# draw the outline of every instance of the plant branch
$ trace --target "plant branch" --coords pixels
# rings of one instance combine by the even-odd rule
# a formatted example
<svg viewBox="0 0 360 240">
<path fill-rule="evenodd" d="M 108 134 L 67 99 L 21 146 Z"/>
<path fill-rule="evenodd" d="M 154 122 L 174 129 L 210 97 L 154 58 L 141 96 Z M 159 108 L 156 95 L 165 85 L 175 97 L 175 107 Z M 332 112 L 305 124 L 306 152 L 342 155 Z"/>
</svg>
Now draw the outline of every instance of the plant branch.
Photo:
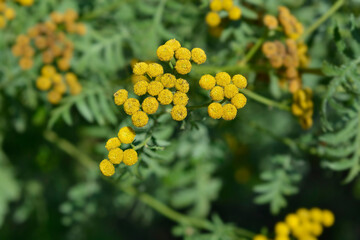
<svg viewBox="0 0 360 240">
<path fill-rule="evenodd" d="M 259 49 L 262 45 L 263 43 L 266 39 L 268 35 L 268 31 L 266 29 L 265 31 L 261 38 L 259 38 L 255 44 L 249 51 L 245 56 L 243 60 L 239 63 L 240 66 L 244 66 L 245 65 L 249 62 Z"/>
<path fill-rule="evenodd" d="M 275 107 L 282 110 L 289 111 L 290 111 L 290 107 L 287 105 L 286 104 L 277 102 L 259 95 L 252 91 L 247 89 L 241 89 L 240 91 L 248 97 L 258 102 L 268 106 L 271 107 Z"/>
</svg>

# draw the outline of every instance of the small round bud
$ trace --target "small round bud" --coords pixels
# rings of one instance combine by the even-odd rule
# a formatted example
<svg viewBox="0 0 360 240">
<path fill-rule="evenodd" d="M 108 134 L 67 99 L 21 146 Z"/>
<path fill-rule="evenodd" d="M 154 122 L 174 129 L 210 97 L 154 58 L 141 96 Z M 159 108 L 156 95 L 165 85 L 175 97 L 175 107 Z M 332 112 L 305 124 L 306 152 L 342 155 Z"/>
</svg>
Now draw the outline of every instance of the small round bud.
<svg viewBox="0 0 360 240">
<path fill-rule="evenodd" d="M 113 149 L 120 147 L 121 143 L 119 139 L 116 137 L 112 138 L 110 138 L 106 143 L 105 147 L 109 152 L 112 148 Z"/>
<path fill-rule="evenodd" d="M 146 97 L 142 103 L 142 108 L 145 113 L 150 114 L 154 114 L 158 110 L 159 104 L 155 97 Z"/>
<path fill-rule="evenodd" d="M 191 58 L 191 53 L 189 49 L 182 47 L 177 50 L 176 50 L 175 54 L 175 58 L 179 60 L 190 60 Z"/>
<path fill-rule="evenodd" d="M 236 117 L 237 113 L 237 111 L 236 107 L 232 104 L 225 104 L 223 107 L 223 114 L 222 118 L 225 120 L 232 120 Z"/>
<path fill-rule="evenodd" d="M 211 118 L 216 119 L 220 119 L 223 115 L 223 108 L 221 104 L 219 103 L 211 103 L 208 107 L 208 113 Z"/>
<path fill-rule="evenodd" d="M 158 96 L 158 100 L 162 105 L 166 105 L 170 104 L 173 100 L 173 94 L 170 90 L 166 89 L 165 89 L 161 91 Z"/>
<path fill-rule="evenodd" d="M 188 74 L 191 70 L 192 66 L 190 61 L 188 60 L 178 60 L 175 65 L 175 68 L 178 73 L 183 75 Z"/>
<path fill-rule="evenodd" d="M 140 104 L 138 100 L 134 98 L 130 98 L 126 100 L 124 104 L 124 110 L 128 115 L 132 115 L 140 109 Z"/>
<path fill-rule="evenodd" d="M 133 114 L 131 118 L 132 120 L 133 125 L 139 128 L 146 126 L 149 120 L 148 116 L 145 112 L 141 111 L 139 111 L 134 114 Z"/>
<path fill-rule="evenodd" d="M 134 93 L 139 96 L 145 95 L 147 93 L 147 89 L 149 84 L 147 81 L 141 81 L 137 82 L 134 86 Z"/>
<path fill-rule="evenodd" d="M 113 165 L 109 160 L 105 159 L 101 161 L 99 165 L 100 170 L 104 176 L 110 177 L 110 176 L 114 175 L 115 171 L 115 169 Z"/>
<path fill-rule="evenodd" d="M 122 150 L 119 148 L 114 148 L 116 149 L 111 149 L 108 154 L 109 161 L 113 164 L 120 164 L 122 162 L 123 158 L 123 150 Z"/>
<path fill-rule="evenodd" d="M 235 86 L 241 89 L 243 89 L 247 87 L 247 80 L 243 75 L 237 74 L 232 77 L 232 81 Z"/>
<path fill-rule="evenodd" d="M 121 143 L 128 144 L 132 143 L 134 140 L 136 135 L 134 130 L 130 127 L 124 127 L 120 129 L 118 133 L 118 138 L 119 138 Z"/>
<path fill-rule="evenodd" d="M 144 75 L 148 70 L 148 64 L 144 62 L 139 62 L 135 64 L 133 68 L 133 73 L 136 75 Z"/>
<path fill-rule="evenodd" d="M 187 115 L 187 110 L 185 106 L 181 105 L 176 105 L 172 108 L 171 113 L 171 115 L 173 119 L 177 121 L 181 121 L 185 119 Z"/>
<path fill-rule="evenodd" d="M 187 95 L 187 94 L 178 91 L 174 94 L 173 101 L 174 105 L 181 105 L 186 106 L 188 103 L 189 99 Z"/>
<path fill-rule="evenodd" d="M 247 99 L 244 94 L 240 93 L 238 93 L 231 99 L 231 103 L 238 109 L 242 108 L 246 105 Z"/>
<path fill-rule="evenodd" d="M 231 80 L 231 78 L 229 74 L 225 72 L 219 72 L 221 73 L 217 73 L 215 77 L 217 85 L 224 87 L 229 84 L 230 84 Z"/>
<path fill-rule="evenodd" d="M 148 86 L 148 93 L 152 96 L 157 96 L 164 88 L 163 84 L 161 82 L 157 81 L 152 81 Z"/>
<path fill-rule="evenodd" d="M 198 64 L 202 64 L 206 62 L 207 57 L 204 51 L 200 48 L 195 48 L 193 49 L 192 49 L 191 53 L 192 59 L 194 62 Z"/>
<path fill-rule="evenodd" d="M 174 51 L 170 46 L 166 45 L 162 45 L 160 46 L 159 46 L 156 52 L 158 57 L 160 61 L 169 61 L 173 58 L 174 54 Z"/>
<path fill-rule="evenodd" d="M 138 159 L 138 155 L 136 151 L 133 149 L 128 149 L 124 151 L 124 156 L 123 161 L 125 165 L 130 166 L 131 166 L 137 163 Z"/>
<path fill-rule="evenodd" d="M 115 104 L 119 106 L 125 103 L 125 102 L 128 98 L 128 94 L 127 90 L 123 89 L 118 90 L 115 94 L 114 92 L 114 100 Z"/>
<path fill-rule="evenodd" d="M 224 89 L 221 87 L 219 86 L 217 86 L 213 88 L 210 92 L 210 96 L 212 100 L 216 101 L 220 101 L 224 99 Z"/>
<path fill-rule="evenodd" d="M 210 90 L 214 88 L 216 83 L 216 81 L 214 77 L 209 74 L 205 74 L 207 75 L 204 75 L 200 78 L 199 83 L 200 87 L 206 90 Z"/>
</svg>

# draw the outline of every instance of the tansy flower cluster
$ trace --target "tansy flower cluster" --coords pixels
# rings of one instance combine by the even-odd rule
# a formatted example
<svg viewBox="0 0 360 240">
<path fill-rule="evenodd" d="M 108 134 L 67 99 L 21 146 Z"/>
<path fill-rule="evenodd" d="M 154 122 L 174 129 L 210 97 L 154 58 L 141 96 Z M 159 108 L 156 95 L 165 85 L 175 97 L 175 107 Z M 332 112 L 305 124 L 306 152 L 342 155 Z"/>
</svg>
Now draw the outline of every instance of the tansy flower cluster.
<svg viewBox="0 0 360 240">
<path fill-rule="evenodd" d="M 312 90 L 309 88 L 304 88 L 306 89 L 301 89 L 297 91 L 293 94 L 293 102 L 291 108 L 293 114 L 297 117 L 298 117 L 300 124 L 301 125 L 303 129 L 309 129 L 313 124 L 312 115 L 313 117 L 313 111 L 314 105 L 312 99 Z"/>
<path fill-rule="evenodd" d="M 229 74 L 225 72 L 217 73 L 215 77 L 209 74 L 204 75 L 200 78 L 199 83 L 200 87 L 206 90 L 210 90 L 210 96 L 213 101 L 208 107 L 208 113 L 211 118 L 216 119 L 233 120 L 237 114 L 237 110 L 242 108 L 246 105 L 247 99 L 242 93 L 239 93 L 239 89 L 244 89 L 247 85 L 247 79 L 243 76 L 239 74 L 235 75 L 231 78 Z M 221 103 L 226 103 L 224 105 Z M 228 101 L 229 103 L 225 102 Z"/>
<path fill-rule="evenodd" d="M 68 10 L 63 14 L 56 12 L 51 13 L 51 16 L 50 20 L 44 23 L 40 23 L 29 29 L 27 35 L 22 35 L 18 36 L 16 43 L 12 48 L 13 55 L 21 58 L 19 62 L 20 67 L 24 70 L 30 69 L 33 65 L 33 58 L 35 54 L 35 49 L 37 49 L 41 52 L 43 64 L 49 64 L 56 62 L 58 68 L 63 71 L 67 71 L 70 67 L 70 63 L 73 53 L 73 43 L 66 37 L 66 33 L 61 29 L 65 29 L 67 33 L 76 33 L 83 36 L 86 32 L 86 28 L 84 24 L 75 22 L 79 15 L 73 10 Z"/>
<path fill-rule="evenodd" d="M 99 165 L 100 170 L 104 176 L 111 176 L 115 174 L 115 169 L 114 165 L 119 165 L 122 161 L 126 166 L 131 166 L 137 163 L 138 159 L 138 154 L 134 149 L 130 148 L 126 150 L 120 149 L 121 144 L 131 144 L 134 140 L 136 135 L 134 130 L 130 127 L 124 127 L 119 130 L 117 137 L 110 138 L 106 143 L 105 147 L 108 151 L 108 158 L 101 161 Z"/>
<path fill-rule="evenodd" d="M 335 219 L 334 215 L 331 211 L 327 210 L 322 210 L 318 208 L 313 208 L 311 209 L 299 208 L 296 213 L 291 213 L 286 216 L 284 222 L 278 222 L 275 226 L 274 230 L 275 232 L 275 236 L 274 240 L 288 240 L 292 239 L 291 235 L 295 238 L 301 240 L 315 240 L 321 235 L 323 231 L 323 227 L 331 227 L 334 223 Z M 268 240 L 267 236 L 261 235 L 256 235 L 252 240 Z"/>
<path fill-rule="evenodd" d="M 262 51 L 269 60 L 272 67 L 279 70 L 282 77 L 281 84 L 288 87 L 289 91 L 293 93 L 301 88 L 302 82 L 301 77 L 298 71 L 298 67 L 306 67 L 309 63 L 309 58 L 307 55 L 307 46 L 302 42 L 298 42 L 294 41 L 299 38 L 303 32 L 303 26 L 290 12 L 288 8 L 281 6 L 279 9 L 278 21 L 274 16 L 269 15 L 265 15 L 264 20 L 264 24 L 270 29 L 277 29 L 279 21 L 286 38 L 285 44 L 280 41 L 268 41 L 263 44 Z"/>
<path fill-rule="evenodd" d="M 64 95 L 68 90 L 71 95 L 76 95 L 80 93 L 82 89 L 82 87 L 78 81 L 77 77 L 74 73 L 68 72 L 64 75 L 57 72 L 55 67 L 50 65 L 44 65 L 41 70 L 41 75 L 37 78 L 36 82 L 36 86 L 39 90 L 44 91 L 48 91 L 47 97 L 48 101 L 52 104 L 58 104 Z"/>
<path fill-rule="evenodd" d="M 189 100 L 187 93 L 189 90 L 189 82 L 177 75 L 185 75 L 191 71 L 192 61 L 197 64 L 203 64 L 206 60 L 206 54 L 201 48 L 195 48 L 191 50 L 183 47 L 177 40 L 173 39 L 168 41 L 157 49 L 157 56 L 161 61 L 168 62 L 172 66 L 171 60 L 176 61 L 174 68 L 178 74 L 164 73 L 164 69 L 161 64 L 155 63 L 137 62 L 133 67 L 133 73 L 138 77 L 133 89 L 135 94 L 142 98 L 141 104 L 137 98 L 128 98 L 128 91 L 121 89 L 114 94 L 114 100 L 116 105 L 122 105 L 126 114 L 131 115 L 132 123 L 137 127 L 142 127 L 146 126 L 149 120 L 148 115 L 155 114 L 160 105 L 172 105 L 171 114 L 172 118 L 177 121 L 183 121 L 187 116 L 187 110 L 186 106 Z"/>
<path fill-rule="evenodd" d="M 7 22 L 15 18 L 15 12 L 13 8 L 7 7 L 5 1 L 0 0 L 0 29 L 4 28 L 6 26 Z"/>
<path fill-rule="evenodd" d="M 210 9 L 211 11 L 207 14 L 205 19 L 207 24 L 211 27 L 214 28 L 220 25 L 222 19 L 220 15 L 221 12 L 226 12 L 227 14 L 228 19 L 232 20 L 233 21 L 239 20 L 241 17 L 242 11 L 241 13 L 241 8 L 235 5 L 233 0 L 212 0 L 210 3 Z"/>
</svg>

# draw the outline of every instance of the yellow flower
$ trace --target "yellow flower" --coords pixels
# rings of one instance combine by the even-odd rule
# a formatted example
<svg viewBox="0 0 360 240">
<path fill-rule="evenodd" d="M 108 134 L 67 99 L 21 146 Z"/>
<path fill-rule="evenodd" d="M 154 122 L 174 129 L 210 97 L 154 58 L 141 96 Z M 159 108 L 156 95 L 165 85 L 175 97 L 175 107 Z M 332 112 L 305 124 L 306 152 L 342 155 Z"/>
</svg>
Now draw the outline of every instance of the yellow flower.
<svg viewBox="0 0 360 240">
<path fill-rule="evenodd" d="M 315 236 L 320 236 L 322 234 L 323 230 L 323 229 L 322 225 L 318 222 L 311 222 L 310 227 L 310 232 Z"/>
<path fill-rule="evenodd" d="M 191 52 L 192 61 L 193 61 L 198 64 L 202 64 L 206 62 L 207 57 L 204 51 L 200 48 L 193 48 Z"/>
<path fill-rule="evenodd" d="M 133 125 L 139 128 L 142 127 L 146 126 L 149 120 L 148 116 L 145 112 L 141 111 L 137 111 L 139 112 L 134 113 L 131 118 L 132 120 Z"/>
<path fill-rule="evenodd" d="M 211 118 L 216 119 L 220 119 L 222 117 L 223 113 L 223 108 L 221 104 L 219 103 L 211 103 L 208 107 L 208 113 Z"/>
<path fill-rule="evenodd" d="M 247 80 L 243 75 L 237 74 L 232 77 L 232 81 L 235 86 L 241 89 L 243 89 L 247 87 Z"/>
<path fill-rule="evenodd" d="M 78 81 L 77 77 L 74 73 L 68 72 L 70 73 L 66 73 L 65 77 L 66 81 L 69 85 L 73 84 Z"/>
<path fill-rule="evenodd" d="M 224 96 L 229 99 L 233 98 L 239 91 L 237 87 L 233 84 L 229 84 L 225 86 L 224 89 Z"/>
<path fill-rule="evenodd" d="M 21 5 L 26 6 L 31 6 L 33 4 L 34 0 L 21 0 L 19 1 Z"/>
<path fill-rule="evenodd" d="M 134 98 L 130 98 L 126 100 L 124 104 L 124 110 L 128 115 L 132 115 L 140 109 L 140 104 L 138 100 Z"/>
<path fill-rule="evenodd" d="M 181 121 L 185 119 L 187 116 L 187 110 L 185 106 L 181 105 L 176 105 L 172 108 L 171 113 L 171 115 L 173 119 L 177 121 Z"/>
<path fill-rule="evenodd" d="M 310 215 L 311 219 L 315 222 L 321 222 L 322 218 L 322 213 L 321 209 L 317 208 L 314 208 L 310 209 Z"/>
<path fill-rule="evenodd" d="M 231 80 L 231 78 L 229 74 L 225 72 L 220 72 L 218 73 L 217 73 L 215 77 L 217 85 L 224 87 L 229 84 L 230 84 Z"/>
<path fill-rule="evenodd" d="M 134 140 L 136 135 L 134 130 L 130 127 L 123 127 L 119 130 L 118 134 L 118 138 L 119 138 L 121 143 L 128 144 L 132 143 Z"/>
<path fill-rule="evenodd" d="M 75 95 L 80 94 L 80 93 L 82 90 L 82 86 L 77 82 L 73 83 L 75 84 L 69 85 L 70 89 L 70 93 L 71 95 Z"/>
<path fill-rule="evenodd" d="M 130 166 L 131 166 L 137 163 L 138 159 L 138 155 L 136 151 L 133 149 L 128 149 L 124 151 L 124 156 L 123 161 L 125 165 Z"/>
<path fill-rule="evenodd" d="M 216 12 L 209 12 L 206 16 L 205 21 L 206 19 L 207 24 L 211 27 L 215 27 L 219 25 L 221 21 L 220 15 Z"/>
<path fill-rule="evenodd" d="M 180 48 L 179 49 L 175 51 L 175 58 L 179 60 L 190 60 L 191 58 L 191 53 L 189 49 L 182 47 Z"/>
<path fill-rule="evenodd" d="M 50 65 L 46 65 L 44 66 L 43 66 L 41 70 L 41 74 L 45 77 L 51 78 L 52 77 L 56 74 L 56 70 L 54 66 Z"/>
<path fill-rule="evenodd" d="M 159 104 L 155 97 L 146 97 L 142 103 L 142 108 L 145 113 L 150 114 L 154 114 L 158 110 Z"/>
<path fill-rule="evenodd" d="M 325 227 L 329 227 L 333 225 L 335 221 L 335 219 L 334 215 L 331 211 L 327 210 L 323 210 L 322 215 L 322 222 Z"/>
<path fill-rule="evenodd" d="M 200 78 L 199 83 L 200 87 L 206 90 L 210 90 L 214 88 L 216 83 L 216 81 L 214 77 L 209 74 L 205 74 L 207 75 L 204 75 Z"/>
<path fill-rule="evenodd" d="M 120 147 L 121 143 L 119 139 L 120 138 L 115 137 L 114 138 L 110 138 L 106 143 L 105 147 L 109 152 L 112 148 L 113 149 Z"/>
<path fill-rule="evenodd" d="M 175 65 L 175 68 L 178 73 L 183 75 L 188 74 L 191 70 L 192 66 L 190 61 L 188 60 L 178 60 Z"/>
<path fill-rule="evenodd" d="M 119 148 L 114 148 L 116 149 L 111 149 L 108 154 L 109 161 L 113 164 L 120 164 L 122 162 L 123 158 L 123 150 L 122 150 Z"/>
<path fill-rule="evenodd" d="M 37 78 L 36 83 L 36 87 L 40 90 L 45 91 L 50 89 L 52 83 L 50 79 L 50 78 L 42 76 L 41 76 Z"/>
<path fill-rule="evenodd" d="M 109 177 L 113 175 L 114 175 L 115 171 L 115 167 L 113 165 L 109 160 L 105 159 L 101 161 L 99 166 L 100 170 L 104 176 L 108 176 Z"/>
<path fill-rule="evenodd" d="M 229 11 L 233 6 L 233 0 L 223 0 L 223 9 L 226 9 L 224 10 Z"/>
<path fill-rule="evenodd" d="M 285 219 L 285 223 L 292 229 L 296 228 L 299 225 L 300 221 L 297 215 L 293 214 L 288 214 Z"/>
<path fill-rule="evenodd" d="M 181 91 L 179 92 L 187 93 L 189 90 L 189 83 L 184 79 L 180 78 L 176 80 L 175 85 L 176 90 Z"/>
<path fill-rule="evenodd" d="M 181 44 L 175 39 L 170 39 L 172 40 L 168 40 L 165 44 L 165 45 L 170 46 L 173 51 L 174 51 L 178 50 L 181 46 Z"/>
<path fill-rule="evenodd" d="M 278 222 L 275 226 L 275 233 L 278 235 L 283 236 L 287 236 L 290 232 L 290 230 L 288 226 L 283 222 Z"/>
<path fill-rule="evenodd" d="M 235 21 L 240 19 L 241 17 L 241 13 L 242 13 L 240 8 L 236 6 L 235 6 L 231 8 L 228 13 L 229 13 L 229 19 Z"/>
<path fill-rule="evenodd" d="M 47 97 L 48 101 L 52 104 L 57 104 L 61 101 L 62 97 L 62 96 L 59 92 L 52 90 L 53 91 L 49 91 L 47 95 Z"/>
<path fill-rule="evenodd" d="M 0 29 L 4 28 L 6 25 L 6 21 L 5 16 L 4 18 L 1 14 L 0 16 Z"/>
<path fill-rule="evenodd" d="M 19 62 L 19 64 L 21 68 L 21 69 L 26 70 L 30 69 L 33 65 L 33 60 L 30 58 L 21 58 Z M 1 24 L 1 19 L 0 21 L 0 26 Z"/>
<path fill-rule="evenodd" d="M 128 98 L 128 94 L 127 90 L 123 89 L 118 90 L 115 94 L 114 92 L 114 100 L 115 104 L 119 106 L 125 103 L 125 102 Z"/>
<path fill-rule="evenodd" d="M 156 52 L 158 57 L 160 61 L 169 61 L 173 58 L 174 54 L 174 52 L 172 48 L 170 46 L 166 45 L 163 45 L 159 46 Z"/>
<path fill-rule="evenodd" d="M 301 209 L 298 209 L 296 213 L 300 220 L 303 221 L 308 221 L 310 217 L 309 211 L 308 210 L 304 208 L 299 208 Z"/>
<path fill-rule="evenodd" d="M 174 106 L 175 105 L 181 105 L 186 106 L 188 103 L 189 99 L 187 95 L 188 94 L 186 94 L 182 92 L 178 91 L 174 94 L 173 99 Z"/>
<path fill-rule="evenodd" d="M 156 63 L 152 63 L 148 65 L 148 67 L 147 74 L 151 77 L 153 78 L 163 74 L 164 72 L 163 68 L 160 64 Z"/>
<path fill-rule="evenodd" d="M 216 101 L 220 101 L 224 99 L 224 89 L 221 87 L 219 86 L 217 86 L 213 88 L 210 92 L 210 96 L 212 100 Z"/>
<path fill-rule="evenodd" d="M 77 34 L 82 36 L 86 34 L 87 30 L 85 24 L 81 23 L 77 23 L 79 24 L 76 24 L 76 32 Z"/>
<path fill-rule="evenodd" d="M 222 9 L 222 1 L 220 0 L 212 0 L 210 4 L 210 9 L 213 11 L 221 11 Z"/>
<path fill-rule="evenodd" d="M 60 82 L 58 83 L 54 83 L 54 88 L 52 89 L 60 94 L 64 94 L 66 92 L 67 88 L 66 84 L 64 82 Z"/>
<path fill-rule="evenodd" d="M 222 118 L 225 120 L 232 120 L 236 117 L 237 113 L 237 111 L 236 107 L 232 104 L 225 104 L 223 107 L 223 113 Z"/>
<path fill-rule="evenodd" d="M 4 13 L 4 15 L 7 19 L 11 20 L 14 19 L 16 14 L 15 13 L 14 9 L 10 8 L 7 8 Z"/>
<path fill-rule="evenodd" d="M 173 94 L 170 90 L 166 89 L 165 89 L 161 91 L 158 96 L 158 100 L 162 105 L 166 105 L 170 104 L 173 100 Z"/>
<path fill-rule="evenodd" d="M 276 29 L 278 26 L 278 19 L 277 21 L 276 17 L 272 16 L 273 15 L 266 14 L 263 19 L 263 22 L 265 26 L 272 30 L 272 29 Z"/>
<path fill-rule="evenodd" d="M 133 68 L 133 73 L 136 75 L 143 75 L 148 71 L 148 67 L 149 67 L 147 63 L 143 62 L 139 62 L 135 64 Z"/>
<path fill-rule="evenodd" d="M 258 234 L 259 235 L 254 236 L 253 240 L 268 240 L 268 238 L 266 236 Z"/>
<path fill-rule="evenodd" d="M 164 88 L 163 84 L 161 82 L 157 81 L 152 81 L 148 86 L 148 93 L 152 96 L 157 96 Z"/>
<path fill-rule="evenodd" d="M 133 74 L 131 77 L 131 80 L 133 84 L 135 84 L 140 81 L 144 81 L 149 82 L 149 79 L 144 75 L 137 75 Z"/>
<path fill-rule="evenodd" d="M 169 88 L 173 88 L 175 86 L 176 78 L 174 75 L 167 73 L 161 76 L 160 80 L 164 87 Z"/>
<path fill-rule="evenodd" d="M 231 103 L 238 109 L 242 108 L 246 105 L 247 101 L 247 99 L 244 94 L 240 93 L 238 93 L 231 99 Z"/>
<path fill-rule="evenodd" d="M 287 236 L 276 236 L 274 240 L 289 240 L 291 239 Z"/>
<path fill-rule="evenodd" d="M 147 81 L 141 81 L 137 82 L 134 86 L 134 93 L 139 96 L 145 95 L 147 93 L 147 89 L 149 84 Z"/>
</svg>

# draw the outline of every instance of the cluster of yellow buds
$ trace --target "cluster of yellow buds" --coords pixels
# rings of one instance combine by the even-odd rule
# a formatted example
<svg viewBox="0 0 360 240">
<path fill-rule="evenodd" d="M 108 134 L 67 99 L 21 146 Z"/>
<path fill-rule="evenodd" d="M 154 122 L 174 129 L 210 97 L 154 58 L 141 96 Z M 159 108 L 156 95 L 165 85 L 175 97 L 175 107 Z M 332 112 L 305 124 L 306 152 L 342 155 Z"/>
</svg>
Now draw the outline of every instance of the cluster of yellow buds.
<svg viewBox="0 0 360 240">
<path fill-rule="evenodd" d="M 268 41 L 263 44 L 262 49 L 263 53 L 269 60 L 272 67 L 276 69 L 280 69 L 280 73 L 282 77 L 281 84 L 289 89 L 289 91 L 293 93 L 302 88 L 302 80 L 298 70 L 299 67 L 307 67 L 309 63 L 309 58 L 307 54 L 308 47 L 302 42 L 296 42 L 295 40 L 301 36 L 303 32 L 303 25 L 290 13 L 289 9 L 280 5 L 279 10 L 278 21 L 276 17 L 266 14 L 263 20 L 265 25 L 270 29 L 276 29 L 280 21 L 280 23 L 287 39 L 286 38 L 285 43 L 278 41 Z"/>
<path fill-rule="evenodd" d="M 110 138 L 106 143 L 105 147 L 108 151 L 108 158 L 101 161 L 99 166 L 100 170 L 104 176 L 111 176 L 115 174 L 115 169 L 114 165 L 119 165 L 122 161 L 126 166 L 131 166 L 137 163 L 138 159 L 138 155 L 136 151 L 131 148 L 124 150 L 120 149 L 121 144 L 131 144 L 134 140 L 136 135 L 134 130 L 130 127 L 124 127 L 119 130 L 117 137 Z"/>
<path fill-rule="evenodd" d="M 139 100 L 135 98 L 128 98 L 128 91 L 121 89 L 114 94 L 114 98 L 115 104 L 119 106 L 123 105 L 124 110 L 126 114 L 131 115 L 132 123 L 137 127 L 142 127 L 146 126 L 149 120 L 148 115 L 155 114 L 159 108 L 159 104 L 164 105 L 172 105 L 171 115 L 174 120 L 181 121 L 187 117 L 187 110 L 186 106 L 189 100 L 187 93 L 189 90 L 189 85 L 188 81 L 173 74 L 169 73 L 164 73 L 164 69 L 161 64 L 155 63 L 138 62 L 133 65 L 133 74 L 138 77 L 134 86 L 134 93 L 143 99 L 141 105 Z M 182 47 L 180 43 L 175 39 L 171 39 L 157 49 L 157 56 L 162 61 L 169 62 L 169 66 L 174 66 L 171 62 L 175 56 L 175 69 L 178 74 L 185 75 L 191 71 L 192 61 L 199 65 L 206 61 L 206 54 L 201 48 L 195 48 L 190 51 L 189 49 Z"/>
<path fill-rule="evenodd" d="M 274 240 L 291 240 L 290 236 L 293 235 L 294 238 L 301 240 L 315 240 L 321 235 L 323 231 L 323 227 L 330 227 L 334 224 L 335 220 L 334 214 L 328 210 L 322 210 L 318 208 L 313 208 L 311 209 L 299 208 L 296 213 L 291 213 L 286 216 L 284 222 L 278 222 L 275 226 L 275 236 Z M 268 240 L 267 236 L 261 235 L 256 235 L 252 240 Z"/>
<path fill-rule="evenodd" d="M 222 20 L 219 13 L 223 11 L 227 12 L 228 19 L 235 21 L 240 19 L 242 13 L 241 8 L 235 5 L 233 0 L 212 0 L 210 3 L 210 9 L 211 11 L 206 15 L 206 19 L 205 19 L 208 25 L 212 28 L 214 28 L 220 25 Z"/>
<path fill-rule="evenodd" d="M 47 95 L 48 101 L 52 104 L 58 104 L 62 98 L 63 94 L 66 93 L 68 88 L 71 95 L 76 95 L 80 93 L 82 89 L 81 85 L 78 81 L 77 77 L 74 73 L 68 72 L 64 76 L 56 71 L 55 67 L 51 65 L 44 65 L 41 70 L 41 75 L 37 78 L 36 83 L 37 88 L 42 91 L 46 91 L 50 90 Z"/>
<path fill-rule="evenodd" d="M 0 29 L 4 28 L 6 26 L 7 22 L 15 18 L 16 13 L 15 12 L 13 8 L 7 7 L 5 1 L 0 0 Z"/>
<path fill-rule="evenodd" d="M 292 39 L 286 39 L 285 44 L 277 40 L 273 41 L 269 41 L 265 42 L 262 46 L 262 51 L 269 60 L 272 67 L 279 70 L 282 77 L 281 84 L 288 84 L 288 88 L 290 92 L 294 92 L 302 88 L 302 82 L 301 77 L 298 70 L 299 67 L 303 67 L 307 65 L 309 61 L 306 55 L 307 50 L 307 46 L 302 43 L 298 43 Z"/>
<path fill-rule="evenodd" d="M 23 6 L 29 6 L 33 5 L 34 1 L 35 0 L 16 0 L 17 2 Z"/>
<path fill-rule="evenodd" d="M 51 13 L 51 19 L 44 23 L 40 23 L 29 29 L 27 35 L 22 35 L 18 36 L 16 43 L 12 48 L 13 55 L 21 58 L 19 63 L 21 68 L 25 70 L 31 68 L 33 64 L 33 57 L 35 53 L 34 47 L 41 51 L 43 63 L 50 64 L 56 61 L 58 68 L 63 71 L 67 71 L 70 67 L 70 61 L 72 57 L 74 48 L 73 43 L 66 37 L 66 33 L 61 29 L 65 29 L 69 33 L 76 33 L 83 36 L 86 32 L 86 28 L 84 24 L 75 22 L 79 16 L 76 11 L 70 9 L 63 14 L 56 12 Z"/>
<path fill-rule="evenodd" d="M 293 94 L 293 102 L 291 107 L 293 115 L 299 118 L 300 125 L 301 125 L 303 129 L 309 129 L 313 124 L 312 115 L 313 117 L 313 111 L 314 105 L 312 99 L 312 90 L 309 88 L 304 88 L 306 89 L 301 89 L 297 91 Z"/>
<path fill-rule="evenodd" d="M 247 100 L 243 93 L 239 93 L 239 89 L 244 89 L 247 85 L 247 79 L 243 76 L 239 74 L 235 75 L 231 78 L 229 74 L 225 72 L 219 72 L 214 77 L 209 74 L 204 75 L 200 78 L 199 83 L 200 87 L 206 90 L 210 90 L 210 96 L 213 101 L 208 107 L 208 113 L 211 118 L 216 119 L 233 120 L 237 114 L 237 110 L 243 108 L 246 104 Z M 222 105 L 225 101 L 229 101 L 229 103 Z"/>
</svg>

